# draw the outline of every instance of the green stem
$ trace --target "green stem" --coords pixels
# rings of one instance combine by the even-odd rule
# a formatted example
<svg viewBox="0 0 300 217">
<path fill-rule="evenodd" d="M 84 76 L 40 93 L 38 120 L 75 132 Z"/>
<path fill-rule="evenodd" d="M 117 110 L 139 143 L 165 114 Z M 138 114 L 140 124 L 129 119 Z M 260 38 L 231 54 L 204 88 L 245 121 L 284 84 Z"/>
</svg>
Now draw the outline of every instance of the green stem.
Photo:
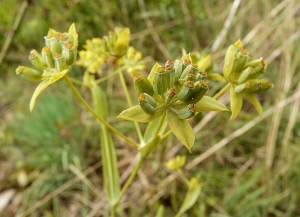
<svg viewBox="0 0 300 217">
<path fill-rule="evenodd" d="M 229 83 L 227 83 L 227 85 L 223 87 L 220 91 L 213 96 L 214 99 L 217 99 L 224 94 L 227 89 L 229 89 L 231 84 Z"/>
<path fill-rule="evenodd" d="M 140 168 L 143 161 L 143 160 L 144 159 L 140 158 L 135 166 L 134 170 L 133 171 L 128 179 L 121 190 L 121 191 L 117 200 L 114 206 L 115 207 L 120 201 L 126 191 L 131 184 L 135 177 L 139 169 Z"/>
<path fill-rule="evenodd" d="M 71 81 L 68 76 L 64 76 L 64 79 L 67 83 L 73 92 L 79 100 L 94 116 L 104 125 L 113 132 L 122 138 L 129 143 L 133 145 L 138 148 L 139 146 L 139 144 L 138 144 L 122 134 L 118 131 L 112 126 L 108 123 L 93 110 L 81 96 Z"/>
<path fill-rule="evenodd" d="M 118 74 L 119 74 L 119 70 L 123 70 L 127 68 L 127 66 L 125 65 L 119 68 L 115 71 L 111 73 L 110 73 L 106 76 L 95 81 L 96 84 L 98 84 L 109 79 L 110 78 Z"/>
<path fill-rule="evenodd" d="M 121 69 L 119 69 L 119 75 L 122 87 L 125 93 L 125 94 L 129 107 L 132 107 L 132 102 L 129 94 L 128 89 L 126 85 L 126 83 Z M 134 124 L 139 138 L 142 143 L 144 141 L 141 131 L 137 122 L 135 121 L 134 120 Z"/>
<path fill-rule="evenodd" d="M 70 81 L 73 83 L 83 86 L 86 85 L 84 83 L 78 80 L 71 77 L 69 77 Z"/>
<path fill-rule="evenodd" d="M 172 130 L 170 130 L 168 131 L 162 135 L 161 139 L 163 140 L 164 139 L 171 134 L 172 134 Z"/>
<path fill-rule="evenodd" d="M 166 116 L 166 112 L 164 112 L 164 113 L 160 119 L 160 121 L 157 127 L 156 131 L 153 136 L 153 138 L 157 136 L 164 122 Z"/>
<path fill-rule="evenodd" d="M 181 169 L 177 169 L 177 171 L 179 175 L 183 180 L 185 183 L 185 185 L 186 183 L 188 187 L 189 185 L 189 181 L 185 175 L 183 173 Z"/>
</svg>

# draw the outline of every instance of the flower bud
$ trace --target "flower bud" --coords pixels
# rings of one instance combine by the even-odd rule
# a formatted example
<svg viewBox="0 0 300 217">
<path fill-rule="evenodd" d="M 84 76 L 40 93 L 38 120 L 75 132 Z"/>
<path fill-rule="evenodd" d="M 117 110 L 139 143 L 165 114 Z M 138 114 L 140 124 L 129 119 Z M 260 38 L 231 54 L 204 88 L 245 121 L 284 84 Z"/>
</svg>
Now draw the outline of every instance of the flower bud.
<svg viewBox="0 0 300 217">
<path fill-rule="evenodd" d="M 182 155 L 184 156 L 178 156 L 180 155 L 176 156 L 176 158 L 173 158 L 171 159 L 166 163 L 165 164 L 166 167 L 171 170 L 175 170 L 179 169 L 183 167 L 186 161 L 186 156 Z"/>
<path fill-rule="evenodd" d="M 54 56 L 55 53 L 60 53 L 62 52 L 62 48 L 59 42 L 59 39 L 57 35 L 57 37 L 55 36 L 46 36 L 45 38 L 46 42 L 46 46 L 50 47 L 51 52 Z"/>
<path fill-rule="evenodd" d="M 134 83 L 135 89 L 138 94 L 145 93 L 146 93 L 151 96 L 153 96 L 154 93 L 152 84 L 150 82 L 147 77 L 146 77 L 142 75 L 136 75 L 134 78 Z"/>
<path fill-rule="evenodd" d="M 16 74 L 21 76 L 28 80 L 38 82 L 42 79 L 42 75 L 39 71 L 28 67 L 22 66 L 18 66 L 18 68 L 16 70 Z"/>
<path fill-rule="evenodd" d="M 140 105 L 144 112 L 150 115 L 151 115 L 155 114 L 156 110 L 157 103 L 156 102 L 154 98 L 149 95 L 145 93 L 141 93 L 139 96 L 138 100 Z"/>
<path fill-rule="evenodd" d="M 173 64 L 171 65 L 169 65 L 165 67 L 166 71 L 165 72 L 164 84 L 167 88 L 168 89 L 169 89 L 174 85 L 175 81 L 175 69 L 173 68 Z"/>
<path fill-rule="evenodd" d="M 55 53 L 54 55 L 55 69 L 58 71 L 56 72 L 60 72 L 64 69 L 65 65 L 63 56 L 59 53 Z"/>
<path fill-rule="evenodd" d="M 198 69 L 196 64 L 191 64 L 187 66 L 182 73 L 180 77 L 180 79 L 184 79 L 187 75 L 188 76 L 189 73 L 193 73 L 194 74 L 198 73 Z"/>
<path fill-rule="evenodd" d="M 72 37 L 69 33 L 68 33 L 65 32 L 61 34 L 59 40 L 62 47 L 66 44 L 72 44 L 72 46 L 74 41 Z"/>
<path fill-rule="evenodd" d="M 174 64 L 175 74 L 175 82 L 177 82 L 180 77 L 182 73 L 183 69 L 184 65 L 183 67 L 183 63 L 182 61 L 177 59 L 177 61 L 176 59 Z"/>
<path fill-rule="evenodd" d="M 206 78 L 207 76 L 207 72 L 203 71 L 199 71 L 201 72 L 197 73 L 197 77 L 199 73 L 200 77 L 199 75 L 200 79 L 202 79 L 202 80 Z"/>
<path fill-rule="evenodd" d="M 42 50 L 42 56 L 48 67 L 49 68 L 54 68 L 55 66 L 54 64 L 54 60 L 51 52 L 49 47 L 47 46 L 45 46 Z"/>
<path fill-rule="evenodd" d="M 68 67 L 69 66 L 73 65 L 76 59 L 76 53 L 74 48 L 72 44 L 65 44 L 63 47 L 63 51 L 62 55 L 65 61 L 65 63 Z"/>
<path fill-rule="evenodd" d="M 29 59 L 33 65 L 39 69 L 43 70 L 47 67 L 45 62 L 44 62 L 43 58 L 41 54 L 35 50 L 33 50 L 30 52 Z"/>
<path fill-rule="evenodd" d="M 203 97 L 206 93 L 208 89 L 208 83 L 203 80 L 199 80 L 201 81 L 197 81 L 194 85 L 194 90 L 190 96 L 184 101 L 189 104 L 195 103 L 202 99 Z"/>
<path fill-rule="evenodd" d="M 169 102 L 170 104 L 170 102 L 174 97 L 175 96 L 177 91 L 176 88 L 173 87 L 169 89 L 168 94 L 165 100 L 165 101 L 166 106 Z"/>
<path fill-rule="evenodd" d="M 241 84 L 251 79 L 255 79 L 259 77 L 265 72 L 266 68 L 266 66 L 265 61 L 261 61 L 261 64 L 260 64 L 254 68 L 250 67 L 249 67 L 242 71 L 242 72 L 238 80 L 238 83 Z"/>
<path fill-rule="evenodd" d="M 159 67 L 156 72 L 155 75 L 153 83 L 153 89 L 155 93 L 160 95 L 166 92 L 168 86 L 165 84 L 168 83 L 164 80 L 166 80 L 165 71 L 166 71 L 165 67 Z"/>
<path fill-rule="evenodd" d="M 183 101 L 187 99 L 192 93 L 194 89 L 194 83 L 191 81 L 186 81 L 183 85 L 180 90 L 177 94 L 176 96 L 178 100 L 182 100 Z"/>
<path fill-rule="evenodd" d="M 197 111 L 196 110 L 195 104 L 190 104 L 184 108 L 179 110 L 177 113 L 179 119 L 188 119 L 192 117 L 196 114 Z"/>
<path fill-rule="evenodd" d="M 258 93 L 264 91 L 273 87 L 273 85 L 270 81 L 263 79 L 259 79 L 257 80 L 249 80 L 245 83 L 237 86 L 235 88 L 235 92 L 238 93 L 247 93 L 251 94 Z"/>
</svg>

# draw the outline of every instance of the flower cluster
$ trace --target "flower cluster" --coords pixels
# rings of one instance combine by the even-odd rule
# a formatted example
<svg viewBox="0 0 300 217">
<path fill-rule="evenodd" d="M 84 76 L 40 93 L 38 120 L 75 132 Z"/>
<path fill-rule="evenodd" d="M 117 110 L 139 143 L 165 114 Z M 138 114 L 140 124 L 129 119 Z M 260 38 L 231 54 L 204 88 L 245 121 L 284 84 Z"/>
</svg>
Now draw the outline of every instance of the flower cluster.
<svg viewBox="0 0 300 217">
<path fill-rule="evenodd" d="M 206 80 L 207 72 L 199 71 L 197 65 L 193 63 L 189 53 L 176 61 L 168 60 L 163 67 L 156 62 L 147 78 L 143 75 L 138 75 L 134 77 L 134 83 L 136 91 L 139 95 L 138 100 L 139 104 L 123 111 L 118 117 L 127 120 L 142 122 L 150 122 L 160 117 L 164 118 L 166 116 L 168 124 L 177 138 L 190 150 L 194 142 L 195 137 L 192 128 L 187 120 L 199 112 L 216 111 L 223 111 L 228 109 L 225 106 L 214 99 L 205 95 L 208 90 L 208 83 Z"/>
<path fill-rule="evenodd" d="M 40 54 L 37 50 L 33 50 L 30 52 L 29 59 L 31 62 L 38 70 L 28 67 L 23 66 L 19 66 L 16 70 L 16 74 L 17 74 L 29 80 L 38 82 L 41 81 L 41 82 L 36 89 L 31 99 L 30 106 L 30 110 L 32 110 L 34 106 L 37 96 L 47 87 L 51 84 L 57 81 L 63 77 L 69 72 L 69 68 L 73 65 L 76 60 L 78 41 L 78 36 L 76 32 L 75 26 L 73 23 L 70 27 L 68 32 L 62 33 L 56 31 L 52 29 L 50 29 L 47 36 L 45 36 L 45 46 Z"/>
<path fill-rule="evenodd" d="M 103 36 L 101 40 L 101 38 L 95 38 L 86 41 L 86 45 L 84 45 L 85 50 L 79 51 L 80 58 L 77 64 L 86 68 L 88 72 L 93 73 L 97 72 L 102 73 L 102 66 L 106 63 L 111 66 L 117 66 L 126 65 L 127 71 L 131 76 L 138 74 L 140 71 L 145 69 L 145 63 L 142 59 L 142 54 L 129 45 L 130 37 L 130 29 L 123 27 L 124 28 L 116 27 L 114 31 L 110 31 L 108 36 Z"/>
<path fill-rule="evenodd" d="M 231 119 L 235 118 L 241 110 L 242 104 L 242 97 L 247 98 L 254 106 L 260 115 L 262 114 L 262 109 L 260 104 L 254 94 L 267 90 L 273 87 L 273 84 L 269 81 L 265 79 L 259 79 L 265 73 L 267 66 L 267 62 L 262 58 L 256 59 L 252 59 L 248 51 L 244 49 L 240 40 L 237 41 L 237 42 L 229 47 L 226 53 L 224 65 L 223 72 L 225 79 L 229 82 L 231 87 L 230 92 L 230 97 L 232 114 Z"/>
</svg>

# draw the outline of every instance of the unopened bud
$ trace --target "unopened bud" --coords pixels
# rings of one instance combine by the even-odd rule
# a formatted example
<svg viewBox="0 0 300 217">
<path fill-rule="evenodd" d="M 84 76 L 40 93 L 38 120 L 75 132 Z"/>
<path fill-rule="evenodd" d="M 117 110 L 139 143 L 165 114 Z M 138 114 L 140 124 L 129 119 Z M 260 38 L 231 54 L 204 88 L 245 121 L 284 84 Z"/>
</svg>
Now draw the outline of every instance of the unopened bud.
<svg viewBox="0 0 300 217">
<path fill-rule="evenodd" d="M 185 102 L 189 104 L 196 103 L 201 100 L 206 93 L 207 93 L 208 89 L 208 83 L 203 80 L 199 80 L 201 81 L 197 81 L 194 85 L 194 89 L 192 93 L 185 101 Z"/>
<path fill-rule="evenodd" d="M 55 69 L 58 71 L 56 72 L 60 72 L 64 69 L 65 65 L 63 56 L 59 53 L 55 53 L 54 55 Z"/>
<path fill-rule="evenodd" d="M 68 67 L 69 66 L 73 65 L 76 59 L 76 53 L 74 48 L 72 44 L 65 44 L 63 47 L 63 52 L 62 54 L 65 61 L 65 63 Z"/>
<path fill-rule="evenodd" d="M 145 93 L 141 93 L 139 96 L 138 100 L 140 105 L 144 112 L 150 115 L 151 115 L 155 114 L 156 110 L 157 103 L 156 102 L 154 98 L 149 95 Z"/>
<path fill-rule="evenodd" d="M 33 65 L 39 69 L 43 70 L 47 67 L 45 62 L 44 62 L 43 58 L 41 54 L 35 50 L 33 50 L 30 52 L 29 59 Z"/>
<path fill-rule="evenodd" d="M 183 85 L 180 90 L 177 94 L 176 96 L 178 100 L 182 100 L 183 101 L 187 99 L 192 93 L 194 89 L 194 83 L 191 81 L 186 81 Z"/>
<path fill-rule="evenodd" d="M 154 93 L 152 84 L 150 82 L 147 77 L 146 77 L 142 75 L 136 75 L 134 78 L 134 83 L 135 89 L 138 94 L 145 93 L 146 93 L 151 96 L 153 96 Z"/>
<path fill-rule="evenodd" d="M 196 110 L 195 104 L 190 104 L 184 108 L 179 110 L 177 114 L 179 119 L 188 119 L 192 117 L 196 114 L 197 111 Z"/>
<path fill-rule="evenodd" d="M 27 67 L 23 66 L 19 66 L 16 70 L 16 74 L 21 76 L 28 80 L 37 82 L 41 81 L 42 77 L 42 73 L 37 70 Z"/>
<path fill-rule="evenodd" d="M 42 53 L 43 58 L 46 63 L 49 69 L 50 68 L 54 68 L 55 66 L 54 64 L 54 60 L 51 52 L 49 47 L 47 46 L 43 48 Z"/>
</svg>

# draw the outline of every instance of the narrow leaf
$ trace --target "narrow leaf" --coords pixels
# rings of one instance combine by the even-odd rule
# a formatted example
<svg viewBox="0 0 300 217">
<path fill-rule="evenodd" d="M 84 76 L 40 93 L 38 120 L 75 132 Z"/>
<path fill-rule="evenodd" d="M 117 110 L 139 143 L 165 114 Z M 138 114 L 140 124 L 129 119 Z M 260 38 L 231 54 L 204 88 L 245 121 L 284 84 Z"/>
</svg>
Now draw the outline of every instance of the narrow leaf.
<svg viewBox="0 0 300 217">
<path fill-rule="evenodd" d="M 78 43 L 78 33 L 77 35 L 75 24 L 73 23 L 70 27 L 68 33 L 69 31 L 69 33 L 72 37 L 74 41 L 73 44 L 74 48 L 77 49 Z"/>
<path fill-rule="evenodd" d="M 213 80 L 222 82 L 226 82 L 226 79 L 221 75 L 217 73 L 208 73 L 207 78 L 209 80 Z"/>
<path fill-rule="evenodd" d="M 191 179 L 189 183 L 189 189 L 184 199 L 183 204 L 182 204 L 178 213 L 176 216 L 180 216 L 182 215 L 189 209 L 193 206 L 199 197 L 201 192 L 201 184 L 199 184 L 198 178 L 195 178 L 195 177 Z"/>
<path fill-rule="evenodd" d="M 145 145 L 144 146 L 139 148 L 139 150 L 141 154 L 141 158 L 144 159 L 150 154 L 155 151 L 156 148 L 159 144 L 161 140 L 161 137 L 160 136 L 156 136 Z"/>
<path fill-rule="evenodd" d="M 47 88 L 50 84 L 49 81 L 50 79 L 49 78 L 44 80 L 37 86 L 37 87 L 34 92 L 31 98 L 30 105 L 30 111 L 32 111 L 34 107 L 36 99 L 43 90 Z"/>
<path fill-rule="evenodd" d="M 139 105 L 138 105 L 131 107 L 121 112 L 117 118 L 118 118 L 131 121 L 144 122 L 149 122 L 154 120 L 158 118 L 162 115 L 162 111 L 157 110 L 155 114 L 153 115 L 146 114 L 143 110 Z"/>
<path fill-rule="evenodd" d="M 237 94 L 234 89 L 235 89 L 233 85 L 232 85 L 230 89 L 230 98 L 231 110 L 232 114 L 230 119 L 232 120 L 232 119 L 236 118 L 236 117 L 239 113 L 242 107 L 242 103 L 243 103 L 242 99 L 242 95 L 241 94 Z"/>
<path fill-rule="evenodd" d="M 254 94 L 243 94 L 243 96 L 245 96 L 253 105 L 259 114 L 261 117 L 263 113 L 262 105 L 261 107 L 261 105 L 257 98 L 256 98 Z"/>
<path fill-rule="evenodd" d="M 167 114 L 167 120 L 170 127 L 173 132 L 180 142 L 181 142 L 187 147 L 190 152 L 195 140 L 195 136 L 193 130 L 188 121 L 184 119 L 184 120 L 179 119 L 176 114 L 171 111 L 168 111 Z"/>
<path fill-rule="evenodd" d="M 155 216 L 156 217 L 164 217 L 164 206 L 162 205 L 160 205 Z"/>
<path fill-rule="evenodd" d="M 204 96 L 200 101 L 195 104 L 197 112 L 201 112 L 218 111 L 228 111 L 227 107 L 218 101 L 214 99 L 213 98 L 208 96 Z"/>
<path fill-rule="evenodd" d="M 54 73 L 51 77 L 49 81 L 49 84 L 51 84 L 59 80 L 66 75 L 69 71 L 70 70 L 66 69 L 58 73 Z"/>
<path fill-rule="evenodd" d="M 225 58 L 223 70 L 224 77 L 229 81 L 229 76 L 232 70 L 234 62 L 234 46 L 231 45 L 228 49 L 226 53 Z"/>
</svg>

